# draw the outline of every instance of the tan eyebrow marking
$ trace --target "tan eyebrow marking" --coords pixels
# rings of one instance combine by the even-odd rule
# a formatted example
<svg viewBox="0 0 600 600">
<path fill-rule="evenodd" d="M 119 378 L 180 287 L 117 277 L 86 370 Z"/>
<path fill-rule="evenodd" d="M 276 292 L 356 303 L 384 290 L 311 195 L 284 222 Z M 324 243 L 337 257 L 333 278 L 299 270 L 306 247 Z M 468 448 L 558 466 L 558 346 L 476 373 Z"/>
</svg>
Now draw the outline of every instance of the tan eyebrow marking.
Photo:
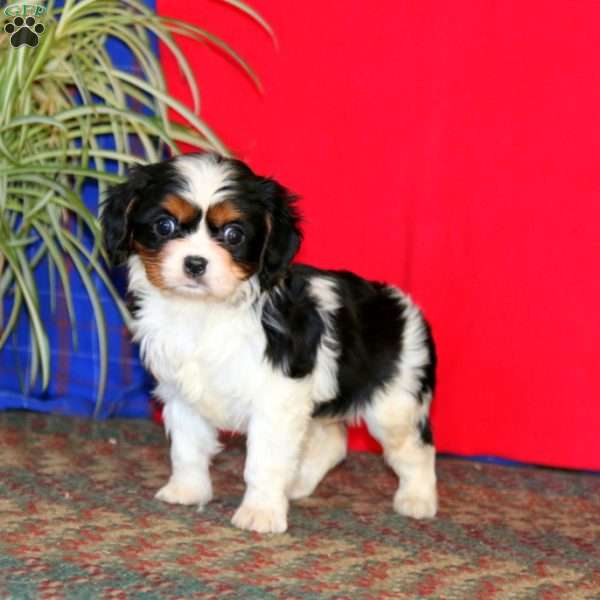
<svg viewBox="0 0 600 600">
<path fill-rule="evenodd" d="M 198 208 L 193 206 L 185 200 L 175 195 L 168 195 L 162 203 L 161 206 L 177 219 L 181 223 L 186 223 L 191 221 L 197 217 L 201 212 Z"/>
<path fill-rule="evenodd" d="M 224 200 L 209 207 L 207 213 L 207 220 L 210 225 L 215 228 L 220 228 L 225 224 L 239 219 L 242 215 L 239 209 L 229 200 Z"/>
</svg>

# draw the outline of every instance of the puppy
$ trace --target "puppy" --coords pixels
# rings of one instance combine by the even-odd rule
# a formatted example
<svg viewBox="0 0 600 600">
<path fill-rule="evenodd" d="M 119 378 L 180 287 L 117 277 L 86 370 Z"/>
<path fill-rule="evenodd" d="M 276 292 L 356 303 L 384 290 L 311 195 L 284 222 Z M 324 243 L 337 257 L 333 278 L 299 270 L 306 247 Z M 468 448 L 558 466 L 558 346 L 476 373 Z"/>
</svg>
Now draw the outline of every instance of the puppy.
<svg viewBox="0 0 600 600">
<path fill-rule="evenodd" d="M 101 216 L 107 253 L 114 264 L 128 263 L 134 338 L 140 344 L 142 360 L 159 382 L 155 393 L 164 403 L 164 422 L 171 441 L 172 476 L 155 496 L 164 502 L 203 506 L 213 498 L 209 469 L 211 459 L 219 450 L 218 429 L 247 433 L 246 492 L 231 522 L 239 528 L 261 532 L 285 532 L 289 501 L 310 495 L 327 472 L 344 459 L 347 451 L 345 425 L 362 419 L 383 448 L 385 459 L 401 480 L 392 505 L 398 513 L 415 518 L 434 517 L 437 508 L 435 454 L 428 415 L 435 383 L 436 356 L 429 326 L 409 297 L 393 286 L 365 280 L 347 271 L 328 271 L 291 263 L 302 241 L 295 197 L 274 180 L 257 175 L 241 161 L 207 153 L 183 155 L 161 163 L 132 169 L 126 182 L 111 189 Z"/>
</svg>

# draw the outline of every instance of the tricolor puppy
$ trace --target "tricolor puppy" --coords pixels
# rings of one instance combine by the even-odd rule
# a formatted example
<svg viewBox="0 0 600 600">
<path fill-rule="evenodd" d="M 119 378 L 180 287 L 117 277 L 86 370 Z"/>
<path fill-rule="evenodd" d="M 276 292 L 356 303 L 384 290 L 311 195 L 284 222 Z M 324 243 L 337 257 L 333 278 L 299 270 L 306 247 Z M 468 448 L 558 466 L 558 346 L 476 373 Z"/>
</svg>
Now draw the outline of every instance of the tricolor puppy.
<svg viewBox="0 0 600 600">
<path fill-rule="evenodd" d="M 346 457 L 346 424 L 363 419 L 372 435 L 382 444 L 385 458 L 401 481 L 392 506 L 401 514 L 417 518 L 434 517 L 437 505 L 434 449 L 428 416 L 435 380 L 435 352 L 430 330 L 420 310 L 398 288 L 365 280 L 347 271 L 327 271 L 291 263 L 302 240 L 294 197 L 276 181 L 256 175 L 245 163 L 213 154 L 191 154 L 131 170 L 128 181 L 112 189 L 102 213 L 106 249 L 114 264 L 129 262 L 129 289 L 133 298 L 133 332 L 144 361 L 159 383 L 155 393 L 164 403 L 164 420 L 171 442 L 172 476 L 155 497 L 170 503 L 205 505 L 213 497 L 209 469 L 211 459 L 219 450 L 218 429 L 247 433 L 246 492 L 232 522 L 240 528 L 263 532 L 284 532 L 287 527 L 288 502 L 311 494 L 326 473 Z"/>
</svg>

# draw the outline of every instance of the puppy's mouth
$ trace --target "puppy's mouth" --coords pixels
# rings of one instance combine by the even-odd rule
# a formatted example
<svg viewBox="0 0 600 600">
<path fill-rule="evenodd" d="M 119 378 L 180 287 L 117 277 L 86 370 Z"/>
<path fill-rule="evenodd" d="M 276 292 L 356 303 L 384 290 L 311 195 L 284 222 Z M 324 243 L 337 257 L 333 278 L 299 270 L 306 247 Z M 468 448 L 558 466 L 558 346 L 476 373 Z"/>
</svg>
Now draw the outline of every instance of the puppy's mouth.
<svg viewBox="0 0 600 600">
<path fill-rule="evenodd" d="M 172 292 L 176 292 L 194 295 L 204 295 L 209 291 L 209 287 L 205 284 L 201 282 L 188 282 L 190 283 L 181 284 L 169 287 L 168 290 Z"/>
</svg>

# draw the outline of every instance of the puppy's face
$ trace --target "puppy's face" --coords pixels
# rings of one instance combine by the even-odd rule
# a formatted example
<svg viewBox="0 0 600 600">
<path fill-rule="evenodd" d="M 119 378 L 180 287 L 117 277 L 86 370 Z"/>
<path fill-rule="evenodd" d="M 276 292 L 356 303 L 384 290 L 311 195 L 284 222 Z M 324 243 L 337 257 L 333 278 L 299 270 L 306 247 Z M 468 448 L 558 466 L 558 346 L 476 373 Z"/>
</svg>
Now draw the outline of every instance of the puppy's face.
<svg viewBox="0 0 600 600">
<path fill-rule="evenodd" d="M 257 273 L 263 290 L 270 288 L 285 270 L 298 249 L 300 238 L 297 215 L 291 195 L 275 181 L 255 175 L 244 163 L 212 154 L 192 154 L 132 170 L 127 182 L 113 189 L 106 201 L 102 215 L 105 245 L 112 262 L 119 265 L 134 253 L 139 257 L 149 282 L 157 288 L 186 296 L 209 297 L 223 300 L 232 296 L 243 282 Z"/>
</svg>

